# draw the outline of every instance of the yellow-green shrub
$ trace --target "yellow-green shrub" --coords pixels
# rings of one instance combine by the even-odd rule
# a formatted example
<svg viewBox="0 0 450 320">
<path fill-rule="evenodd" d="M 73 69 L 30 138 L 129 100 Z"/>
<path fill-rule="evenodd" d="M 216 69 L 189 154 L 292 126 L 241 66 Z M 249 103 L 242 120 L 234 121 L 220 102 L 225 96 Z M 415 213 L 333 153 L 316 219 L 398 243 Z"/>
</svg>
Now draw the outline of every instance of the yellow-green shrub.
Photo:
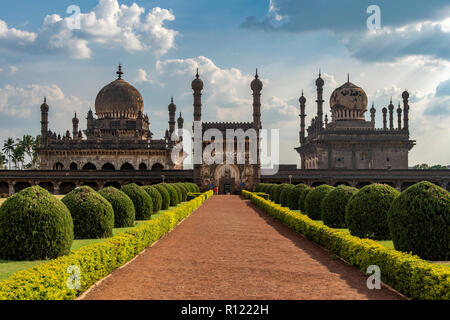
<svg viewBox="0 0 450 320">
<path fill-rule="evenodd" d="M 359 238 L 335 229 L 330 228 L 309 218 L 305 215 L 289 210 L 244 190 L 242 194 L 247 198 L 251 199 L 253 203 L 291 228 L 324 247 L 342 258 L 352 265 L 365 272 L 370 265 L 377 265 L 381 270 L 382 281 L 407 296 L 419 299 L 427 299 L 450 300 L 450 269 L 444 266 L 432 264 L 413 255 L 387 248 L 372 240 Z"/>
<path fill-rule="evenodd" d="M 185 218 L 197 208 L 208 198 L 212 196 L 212 191 L 204 193 L 205 197 L 198 197 L 152 220 L 140 224 L 130 230 L 101 243 L 86 246 L 65 256 L 58 258 L 30 269 L 17 272 L 6 280 L 0 282 L 0 300 L 65 300 L 74 299 L 98 281 L 109 274 L 115 269 L 126 263 L 169 231 L 178 223 Z M 81 284 L 80 289 L 69 289 L 67 285 L 68 278 L 72 275 L 66 272 L 70 266 L 79 266 L 81 273 Z"/>
</svg>

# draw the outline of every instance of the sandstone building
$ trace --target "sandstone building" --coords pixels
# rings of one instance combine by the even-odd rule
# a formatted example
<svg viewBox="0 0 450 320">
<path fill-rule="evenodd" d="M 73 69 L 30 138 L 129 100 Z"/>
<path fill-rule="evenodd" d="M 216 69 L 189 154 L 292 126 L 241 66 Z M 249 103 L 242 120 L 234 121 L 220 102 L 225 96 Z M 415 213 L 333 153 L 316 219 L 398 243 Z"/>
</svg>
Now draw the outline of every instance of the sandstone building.
<svg viewBox="0 0 450 320">
<path fill-rule="evenodd" d="M 365 116 L 367 109 L 368 101 L 367 96 L 363 89 L 348 81 L 333 92 L 330 99 L 331 122 L 323 112 L 324 108 L 323 91 L 324 82 L 320 74 L 316 81 L 317 93 L 317 115 L 311 119 L 311 125 L 305 130 L 305 121 L 306 117 L 305 110 L 306 98 L 302 95 L 299 100 L 300 104 L 300 147 L 296 148 L 301 158 L 301 169 L 310 169 L 408 169 L 408 153 L 416 142 L 409 139 L 409 106 L 408 102 L 409 96 L 407 91 L 402 93 L 403 110 L 399 104 L 396 111 L 391 99 L 390 104 L 382 109 L 383 117 L 383 128 L 376 128 L 375 123 L 376 110 L 373 104 L 370 110 L 370 121 L 366 121 Z"/>
</svg>

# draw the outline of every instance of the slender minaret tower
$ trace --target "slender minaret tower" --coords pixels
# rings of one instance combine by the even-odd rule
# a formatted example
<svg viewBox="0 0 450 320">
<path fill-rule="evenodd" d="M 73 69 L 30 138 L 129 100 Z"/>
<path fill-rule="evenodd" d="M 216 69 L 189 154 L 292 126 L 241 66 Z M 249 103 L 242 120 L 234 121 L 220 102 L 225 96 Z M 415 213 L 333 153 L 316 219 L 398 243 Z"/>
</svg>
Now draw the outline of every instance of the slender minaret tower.
<svg viewBox="0 0 450 320">
<path fill-rule="evenodd" d="M 404 91 L 402 94 L 403 102 L 403 107 L 404 121 L 404 125 L 403 129 L 409 132 L 409 117 L 408 119 L 409 113 L 409 105 L 408 103 L 409 95 L 408 91 Z"/>
<path fill-rule="evenodd" d="M 175 130 L 176 120 L 175 122 L 176 110 L 176 105 L 174 104 L 173 97 L 171 98 L 171 102 L 168 107 L 169 115 L 169 132 L 171 137 L 174 132 Z"/>
<path fill-rule="evenodd" d="M 194 121 L 201 121 L 202 111 L 202 103 L 201 99 L 203 87 L 203 82 L 200 78 L 199 76 L 198 69 L 197 70 L 196 77 L 192 82 L 192 88 L 194 92 Z"/>
<path fill-rule="evenodd" d="M 300 144 L 303 145 L 305 141 L 305 122 L 306 116 L 305 109 L 306 99 L 304 96 L 303 91 L 302 89 L 302 94 L 300 98 L 299 97 L 300 109 Z"/>
<path fill-rule="evenodd" d="M 389 129 L 392 130 L 394 129 L 394 106 L 392 102 L 392 98 L 391 97 L 390 103 L 388 107 L 389 111 Z"/>
<path fill-rule="evenodd" d="M 49 107 L 47 103 L 46 102 L 46 97 L 44 97 L 44 101 L 40 108 L 41 112 L 41 140 L 43 145 L 46 146 L 47 144 L 48 123 L 48 117 Z"/>
<path fill-rule="evenodd" d="M 316 99 L 317 105 L 317 113 L 318 123 L 318 127 L 322 128 L 323 124 L 323 102 L 324 104 L 323 95 L 323 91 L 324 81 L 321 77 L 321 73 L 319 69 L 319 75 L 317 79 L 316 78 L 317 94 L 317 101 Z"/>
<path fill-rule="evenodd" d="M 387 109 L 385 106 L 382 110 L 383 116 L 383 130 L 387 130 Z"/>
<path fill-rule="evenodd" d="M 401 130 L 402 116 L 402 111 L 401 106 L 399 101 L 397 110 L 398 124 L 398 130 Z"/>
<path fill-rule="evenodd" d="M 72 133 L 74 141 L 75 140 L 78 138 L 78 133 L 79 129 L 78 131 L 79 119 L 77 117 L 76 111 L 73 120 L 72 118 L 73 129 Z"/>
<path fill-rule="evenodd" d="M 93 113 L 91 109 L 91 107 L 88 112 L 87 119 L 87 129 L 88 131 L 93 130 L 94 130 L 94 118 Z"/>
<path fill-rule="evenodd" d="M 371 123 L 373 127 L 374 129 L 375 127 L 375 120 L 376 110 L 374 106 L 374 103 L 372 103 L 372 106 L 370 110 L 371 118 Z"/>
<path fill-rule="evenodd" d="M 257 130 L 261 129 L 261 92 L 263 88 L 263 84 L 258 75 L 258 69 L 256 69 L 255 79 L 251 82 L 251 89 L 253 92 L 253 124 L 255 129 Z"/>
<path fill-rule="evenodd" d="M 182 141 L 183 139 L 183 134 L 184 120 L 182 116 L 181 111 L 180 114 L 177 120 L 178 128 L 178 133 L 179 141 Z"/>
</svg>

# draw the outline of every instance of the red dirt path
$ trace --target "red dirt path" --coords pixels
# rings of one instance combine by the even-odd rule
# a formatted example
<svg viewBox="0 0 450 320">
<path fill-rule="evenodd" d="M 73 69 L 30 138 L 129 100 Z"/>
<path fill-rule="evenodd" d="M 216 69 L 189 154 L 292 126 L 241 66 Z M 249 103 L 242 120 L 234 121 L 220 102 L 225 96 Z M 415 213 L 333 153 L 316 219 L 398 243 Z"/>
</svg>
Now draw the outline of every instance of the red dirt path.
<svg viewBox="0 0 450 320">
<path fill-rule="evenodd" d="M 403 299 L 399 295 L 384 287 L 380 290 L 369 290 L 366 286 L 367 275 L 339 260 L 333 259 L 331 253 L 286 227 L 256 207 L 252 203 L 237 196 L 214 196 L 179 226 L 125 267 L 115 271 L 87 294 L 83 299 L 189 299 L 193 300 L 204 299 L 390 299 Z"/>
</svg>

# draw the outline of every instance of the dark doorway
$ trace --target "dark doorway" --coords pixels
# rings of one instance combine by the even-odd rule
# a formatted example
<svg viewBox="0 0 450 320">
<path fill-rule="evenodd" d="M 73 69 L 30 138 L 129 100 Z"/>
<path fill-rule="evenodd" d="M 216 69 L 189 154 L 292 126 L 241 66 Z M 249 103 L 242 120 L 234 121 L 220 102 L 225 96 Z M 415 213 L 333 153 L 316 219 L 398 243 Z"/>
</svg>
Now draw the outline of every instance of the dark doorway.
<svg viewBox="0 0 450 320">
<path fill-rule="evenodd" d="M 133 171 L 134 169 L 134 167 L 129 163 L 125 163 L 121 166 L 120 170 L 125 171 Z"/>
<path fill-rule="evenodd" d="M 147 165 L 145 163 L 141 163 L 139 166 L 139 170 L 142 171 L 148 170 L 147 169 Z"/>
<path fill-rule="evenodd" d="M 107 182 L 104 184 L 104 188 L 108 187 L 112 187 L 116 188 L 120 190 L 121 186 L 121 184 L 117 182 Z"/>
<path fill-rule="evenodd" d="M 88 163 L 83 166 L 83 170 L 96 170 L 96 166 L 95 165 L 91 163 Z"/>
<path fill-rule="evenodd" d="M 16 193 L 21 191 L 21 190 L 25 189 L 32 186 L 31 185 L 31 184 L 27 182 L 19 182 L 15 184 L 14 189 L 14 190 Z"/>
<path fill-rule="evenodd" d="M 64 165 L 63 164 L 58 162 L 59 163 L 54 164 L 53 169 L 53 170 L 58 171 L 60 171 L 64 169 Z"/>
<path fill-rule="evenodd" d="M 76 163 L 71 163 L 70 165 L 70 169 L 71 171 L 75 171 L 78 170 L 78 167 Z"/>
<path fill-rule="evenodd" d="M 164 168 L 162 164 L 158 163 L 157 163 L 153 165 L 151 170 L 157 172 L 163 171 L 163 167 Z"/>
<path fill-rule="evenodd" d="M 223 194 L 227 194 L 230 193 L 231 195 L 231 184 L 227 183 L 226 182 L 223 186 Z"/>
<path fill-rule="evenodd" d="M 115 168 L 111 163 L 107 163 L 103 165 L 102 168 L 103 171 L 114 171 L 115 169 Z"/>
<path fill-rule="evenodd" d="M 6 182 L 0 182 L 0 195 L 8 195 L 9 193 L 9 184 Z"/>
<path fill-rule="evenodd" d="M 54 193 L 54 187 L 53 183 L 49 182 L 42 182 L 38 184 L 40 185 L 39 186 L 45 189 L 51 193 Z"/>
<path fill-rule="evenodd" d="M 60 189 L 60 193 L 63 195 L 67 194 L 74 190 L 76 187 L 75 183 L 71 182 L 63 182 L 62 184 L 61 182 L 59 189 Z"/>
<path fill-rule="evenodd" d="M 95 182 L 86 182 L 82 185 L 84 186 L 88 186 L 90 187 L 96 191 L 98 191 L 98 184 Z"/>
</svg>

